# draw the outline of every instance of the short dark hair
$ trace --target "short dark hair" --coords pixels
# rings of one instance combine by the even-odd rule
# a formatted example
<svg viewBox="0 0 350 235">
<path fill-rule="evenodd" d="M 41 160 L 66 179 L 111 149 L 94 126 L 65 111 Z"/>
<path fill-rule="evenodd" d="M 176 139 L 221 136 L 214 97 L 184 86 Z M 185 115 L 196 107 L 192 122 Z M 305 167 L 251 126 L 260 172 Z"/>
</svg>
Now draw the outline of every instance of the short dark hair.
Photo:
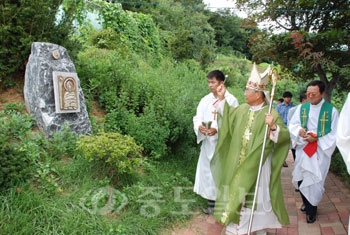
<svg viewBox="0 0 350 235">
<path fill-rule="evenodd" d="M 293 97 L 292 93 L 288 91 L 287 91 L 283 93 L 283 98 L 290 97 L 290 98 Z"/>
<path fill-rule="evenodd" d="M 279 98 L 278 101 L 282 103 L 283 101 L 284 103 L 284 99 L 283 98 Z"/>
<path fill-rule="evenodd" d="M 325 83 L 320 80 L 314 80 L 310 82 L 307 86 L 307 87 L 312 86 L 318 86 L 319 88 L 320 93 L 322 94 L 325 90 Z"/>
<path fill-rule="evenodd" d="M 223 72 L 219 70 L 214 70 L 212 71 L 207 74 L 207 78 L 214 78 L 214 77 L 219 81 L 225 81 L 225 76 Z"/>
<path fill-rule="evenodd" d="M 305 99 L 307 99 L 306 92 L 307 91 L 303 91 L 300 93 L 299 100 L 301 102 Z"/>
</svg>

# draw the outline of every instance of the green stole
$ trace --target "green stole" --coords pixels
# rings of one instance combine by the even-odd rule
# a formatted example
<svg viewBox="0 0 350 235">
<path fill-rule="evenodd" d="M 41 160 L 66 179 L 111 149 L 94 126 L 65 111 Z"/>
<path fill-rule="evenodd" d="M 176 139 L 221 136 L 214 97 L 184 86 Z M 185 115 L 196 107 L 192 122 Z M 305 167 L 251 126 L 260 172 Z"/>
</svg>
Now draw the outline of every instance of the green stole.
<svg viewBox="0 0 350 235">
<path fill-rule="evenodd" d="M 332 115 L 332 111 L 333 107 L 330 103 L 326 102 L 325 101 L 322 105 L 319 115 L 318 121 L 317 132 L 317 137 L 321 137 L 327 134 L 331 131 Z M 300 119 L 301 125 L 306 131 L 307 129 L 307 124 L 309 115 L 310 105 L 310 104 L 311 103 L 307 102 L 302 104 L 300 111 Z"/>
</svg>

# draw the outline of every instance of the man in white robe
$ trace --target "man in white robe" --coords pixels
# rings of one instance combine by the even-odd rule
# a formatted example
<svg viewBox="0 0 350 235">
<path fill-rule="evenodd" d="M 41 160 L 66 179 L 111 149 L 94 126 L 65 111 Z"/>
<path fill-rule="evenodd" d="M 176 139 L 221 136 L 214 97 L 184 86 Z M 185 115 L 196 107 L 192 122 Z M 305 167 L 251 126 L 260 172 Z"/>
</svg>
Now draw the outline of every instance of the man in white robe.
<svg viewBox="0 0 350 235">
<path fill-rule="evenodd" d="M 331 158 L 336 146 L 336 139 L 338 116 L 337 110 L 330 104 L 324 101 L 323 97 L 325 92 L 325 85 L 322 81 L 317 80 L 310 82 L 307 86 L 307 95 L 308 101 L 297 108 L 289 124 L 289 129 L 292 141 L 292 145 L 296 147 L 296 159 L 292 176 L 292 181 L 295 187 L 300 191 L 303 202 L 301 210 L 306 213 L 306 219 L 307 223 L 312 223 L 316 221 L 317 206 L 321 200 L 324 192 L 324 184 L 330 166 Z"/>
<path fill-rule="evenodd" d="M 347 170 L 350 175 L 350 93 L 349 93 L 346 101 L 343 107 L 339 116 L 338 126 L 337 133 L 337 146 L 340 152 L 347 167 Z"/>
<path fill-rule="evenodd" d="M 206 199 L 208 199 L 208 207 L 203 211 L 207 214 L 212 214 L 214 210 L 216 192 L 216 188 L 210 168 L 210 164 L 218 139 L 218 135 L 217 112 L 213 105 L 218 100 L 217 93 L 217 87 L 222 84 L 224 84 L 225 76 L 220 70 L 215 70 L 208 73 L 207 76 L 210 93 L 202 98 L 197 108 L 196 116 L 193 117 L 194 130 L 197 137 L 197 144 L 202 143 L 196 172 L 194 188 L 194 192 Z M 225 98 L 230 106 L 234 107 L 238 106 L 238 100 L 226 90 Z"/>
<path fill-rule="evenodd" d="M 350 93 L 349 93 L 345 103 L 340 113 L 338 122 L 337 137 L 336 143 L 339 150 L 347 167 L 347 170 L 350 175 Z M 350 235 L 350 228 L 348 231 L 348 235 Z M 350 215 L 349 217 L 349 225 L 350 223 Z"/>
</svg>

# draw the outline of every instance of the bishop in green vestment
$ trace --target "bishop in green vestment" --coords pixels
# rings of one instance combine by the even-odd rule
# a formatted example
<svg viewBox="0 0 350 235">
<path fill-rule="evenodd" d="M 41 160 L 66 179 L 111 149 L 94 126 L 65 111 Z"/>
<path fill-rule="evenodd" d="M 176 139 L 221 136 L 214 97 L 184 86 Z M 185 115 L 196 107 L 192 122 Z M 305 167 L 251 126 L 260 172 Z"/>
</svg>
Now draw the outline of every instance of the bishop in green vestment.
<svg viewBox="0 0 350 235">
<path fill-rule="evenodd" d="M 220 94 L 226 90 L 223 85 L 217 89 L 221 100 L 215 104 L 217 110 L 220 114 L 218 143 L 211 164 L 211 168 L 217 189 L 216 201 L 214 216 L 217 220 L 226 226 L 226 234 L 246 234 L 247 232 L 257 178 L 260 158 L 267 124 L 269 127 L 264 154 L 254 214 L 251 231 L 260 231 L 269 228 L 279 228 L 283 225 L 289 224 L 289 218 L 285 207 L 280 177 L 281 169 L 289 151 L 290 141 L 289 131 L 278 113 L 274 110 L 268 115 L 268 96 L 267 92 L 268 82 L 267 72 L 264 76 L 259 74 L 254 63 L 252 72 L 247 84 L 245 92 L 246 103 L 234 108 L 228 106 Z"/>
</svg>

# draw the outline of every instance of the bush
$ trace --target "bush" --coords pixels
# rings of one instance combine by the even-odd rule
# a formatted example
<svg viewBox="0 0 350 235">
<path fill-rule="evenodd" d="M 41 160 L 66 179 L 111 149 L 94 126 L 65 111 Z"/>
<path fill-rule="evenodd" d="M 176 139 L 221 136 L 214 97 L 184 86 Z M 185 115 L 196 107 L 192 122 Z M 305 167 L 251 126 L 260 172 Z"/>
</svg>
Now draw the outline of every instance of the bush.
<svg viewBox="0 0 350 235">
<path fill-rule="evenodd" d="M 208 92 L 207 83 L 205 75 L 196 62 L 191 60 L 177 63 L 165 59 L 160 63 L 156 63 L 157 59 L 149 61 L 140 60 L 135 56 L 124 57 L 117 50 L 89 49 L 80 54 L 77 68 L 83 89 L 85 94 L 90 94 L 90 97 L 97 99 L 107 113 L 105 117 L 104 132 L 116 132 L 133 137 L 138 145 L 143 145 L 144 153 L 156 158 L 167 155 L 171 147 L 182 141 L 188 141 L 188 137 L 193 137 L 192 117 L 195 113 L 196 106 L 202 96 Z"/>
<path fill-rule="evenodd" d="M 86 158 L 88 161 L 97 163 L 101 167 L 107 164 L 108 168 L 108 172 L 107 172 L 110 176 L 126 174 L 132 174 L 136 172 L 142 165 L 144 161 L 141 154 L 142 150 L 142 147 L 137 145 L 134 140 L 134 139 L 129 136 L 124 136 L 118 133 L 106 133 L 102 132 L 95 136 L 81 136 L 81 138 L 77 144 L 77 149 L 80 155 Z"/>
<path fill-rule="evenodd" d="M 24 113 L 24 104 L 10 103 L 5 105 L 4 111 L 0 111 L 0 186 L 6 188 L 10 187 L 28 179 L 34 180 L 35 187 L 45 192 L 53 193 L 58 191 L 58 172 L 53 165 L 52 160 L 58 159 L 62 157 L 74 156 L 74 152 L 76 148 L 76 141 L 78 136 L 70 132 L 68 126 L 64 126 L 61 132 L 56 132 L 52 138 L 48 138 L 39 132 L 31 132 L 34 122 L 31 116 Z"/>
<path fill-rule="evenodd" d="M 4 140 L 0 138 L 0 145 L 2 146 L 0 150 L 0 188 L 7 188 L 17 184 L 22 181 L 28 178 L 31 171 L 31 161 L 27 158 L 25 154 L 21 153 L 16 145 L 8 145 L 2 141 Z"/>
<path fill-rule="evenodd" d="M 52 137 L 47 140 L 47 150 L 46 150 L 48 154 L 52 158 L 58 159 L 62 157 L 74 156 L 76 148 L 76 143 L 78 139 L 78 135 L 70 131 L 69 125 L 65 124 L 59 132 L 55 132 Z"/>
<path fill-rule="evenodd" d="M 16 109 L 11 109 L 11 105 L 10 105 L 6 107 L 5 106 L 5 110 L 0 112 L 0 181 L 0 187 L 6 188 L 14 185 L 28 178 L 29 174 L 31 170 L 32 162 L 29 156 L 24 152 L 20 150 L 23 144 L 23 140 L 26 140 L 26 135 L 33 125 L 33 121 L 29 116 L 17 111 L 18 106 L 12 105 Z"/>
<path fill-rule="evenodd" d="M 349 188 L 350 188 L 350 177 L 347 171 L 347 169 L 343 159 L 337 147 L 332 157 L 331 163 L 330 170 L 337 175 L 343 178 L 343 181 L 345 185 Z"/>
</svg>

